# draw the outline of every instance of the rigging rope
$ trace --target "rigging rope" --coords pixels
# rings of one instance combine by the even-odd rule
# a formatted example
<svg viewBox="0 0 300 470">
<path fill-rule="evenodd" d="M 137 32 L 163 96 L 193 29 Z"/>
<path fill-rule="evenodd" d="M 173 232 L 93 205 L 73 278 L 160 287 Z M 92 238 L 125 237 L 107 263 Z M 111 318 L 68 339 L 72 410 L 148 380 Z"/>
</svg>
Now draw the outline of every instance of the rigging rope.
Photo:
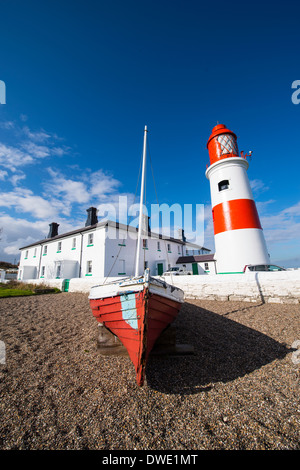
<svg viewBox="0 0 300 470">
<path fill-rule="evenodd" d="M 159 202 L 154 175 L 150 150 L 148 140 L 147 145 L 149 157 L 152 176 L 154 187 L 155 194 L 158 206 L 159 208 Z M 114 261 L 108 274 L 105 279 L 103 284 L 105 284 L 111 273 L 117 261 L 124 244 L 125 239 L 123 239 L 122 244 L 119 249 L 118 253 Z M 141 172 L 143 155 L 142 155 L 140 163 L 139 173 L 135 192 L 133 204 L 135 203 Z M 166 255 L 168 267 L 170 266 L 168 252 L 165 238 L 162 233 L 162 239 L 164 244 Z M 162 223 L 162 215 L 160 210 L 159 215 L 159 222 L 163 230 Z M 144 196 L 145 204 L 146 206 L 146 177 L 145 179 Z M 144 268 L 145 270 L 145 248 L 144 250 L 144 261 L 143 259 Z M 173 276 L 171 271 L 171 282 L 173 285 Z M 127 226 L 127 233 L 129 225 L 131 219 L 129 219 Z M 135 256 L 138 256 L 137 249 Z M 148 229 L 148 224 L 146 227 L 146 232 Z"/>
<path fill-rule="evenodd" d="M 112 265 L 110 270 L 103 283 L 104 284 L 105 284 L 111 273 L 117 261 L 124 244 L 125 239 L 123 239 L 122 244 L 119 249 L 118 253 L 114 262 Z M 141 172 L 142 165 L 142 161 L 143 155 L 141 158 L 139 170 L 138 178 L 134 197 L 133 204 L 133 206 L 135 202 L 138 189 Z M 129 224 L 131 220 L 130 218 L 127 222 L 127 233 L 128 231 Z M 133 217 L 132 215 L 131 218 Z M 136 255 L 137 257 L 137 254 Z"/>
<path fill-rule="evenodd" d="M 157 191 L 155 181 L 152 163 L 149 145 L 147 142 L 148 146 L 148 151 L 150 164 L 152 175 L 155 193 L 158 206 L 159 208 L 159 203 Z M 171 267 L 169 260 L 168 252 L 165 239 L 164 240 L 163 235 L 162 233 L 162 237 L 164 244 L 167 260 L 167 265 Z M 162 220 L 162 215 L 160 210 L 159 215 L 159 224 L 161 224 L 162 231 L 163 231 Z M 173 285 L 173 276 L 171 271 L 171 282 Z"/>
</svg>

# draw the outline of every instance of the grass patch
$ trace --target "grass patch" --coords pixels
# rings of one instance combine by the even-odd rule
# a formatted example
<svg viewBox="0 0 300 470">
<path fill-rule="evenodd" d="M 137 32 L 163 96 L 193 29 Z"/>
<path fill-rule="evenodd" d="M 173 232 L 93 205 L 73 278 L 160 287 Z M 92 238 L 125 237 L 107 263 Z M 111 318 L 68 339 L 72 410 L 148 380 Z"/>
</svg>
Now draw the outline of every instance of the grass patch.
<svg viewBox="0 0 300 470">
<path fill-rule="evenodd" d="M 44 285 L 37 285 L 24 283 L 17 281 L 11 281 L 8 283 L 0 283 L 0 298 L 3 297 L 27 296 L 30 295 L 40 295 L 46 293 L 55 293 L 62 292 L 57 288 L 52 288 L 48 286 Z"/>
<path fill-rule="evenodd" d="M 14 289 L 9 289 L 1 287 L 0 288 L 0 297 L 6 297 L 19 296 L 34 295 L 34 292 L 30 290 Z"/>
</svg>

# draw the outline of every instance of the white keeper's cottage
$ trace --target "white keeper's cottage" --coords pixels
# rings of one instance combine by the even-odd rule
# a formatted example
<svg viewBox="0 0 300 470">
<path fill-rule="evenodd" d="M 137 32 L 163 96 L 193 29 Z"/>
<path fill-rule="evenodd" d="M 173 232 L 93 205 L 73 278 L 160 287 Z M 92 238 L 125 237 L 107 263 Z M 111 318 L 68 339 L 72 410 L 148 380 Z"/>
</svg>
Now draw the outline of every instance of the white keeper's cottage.
<svg viewBox="0 0 300 470">
<path fill-rule="evenodd" d="M 21 253 L 18 276 L 18 280 L 51 279 L 60 279 L 69 280 L 73 278 L 89 278 L 102 279 L 107 277 L 128 276 L 133 275 L 135 271 L 135 258 L 137 239 L 137 228 L 111 221 L 103 221 L 98 223 L 96 208 L 91 207 L 87 210 L 88 214 L 85 227 L 63 234 L 58 234 L 58 224 L 54 222 L 50 224 L 50 230 L 47 238 L 19 249 Z M 142 273 L 144 267 L 149 267 L 151 275 L 160 275 L 172 266 L 181 266 L 195 274 L 209 272 L 214 272 L 214 264 L 213 255 L 209 255 L 210 250 L 200 246 L 187 242 L 181 230 L 181 238 L 166 238 L 151 232 L 148 224 L 148 237 L 143 239 L 142 254 L 140 258 L 140 272 Z"/>
</svg>

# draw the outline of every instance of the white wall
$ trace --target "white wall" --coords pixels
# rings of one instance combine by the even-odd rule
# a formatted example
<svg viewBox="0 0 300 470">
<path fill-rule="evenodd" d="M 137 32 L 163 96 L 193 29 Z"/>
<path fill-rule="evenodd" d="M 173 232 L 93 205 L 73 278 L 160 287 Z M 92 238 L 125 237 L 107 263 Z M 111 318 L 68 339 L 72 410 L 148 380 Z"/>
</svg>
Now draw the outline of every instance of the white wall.
<svg viewBox="0 0 300 470">
<path fill-rule="evenodd" d="M 75 276 L 79 276 L 79 268 L 81 245 L 81 233 L 70 237 L 62 238 L 58 240 L 50 240 L 42 245 L 37 245 L 20 251 L 21 253 L 18 278 L 25 280 L 32 278 L 31 271 L 35 268 L 35 278 L 42 278 L 42 267 L 45 266 L 45 273 L 44 278 L 56 278 L 56 269 L 58 263 L 62 263 L 62 267 L 61 276 L 66 277 L 63 272 L 65 268 L 65 274 Z M 77 240 L 74 248 L 73 244 L 73 239 Z M 47 252 L 45 255 L 44 248 L 47 245 Z M 61 242 L 61 247 L 57 244 Z"/>
<path fill-rule="evenodd" d="M 198 268 L 198 275 L 205 275 L 212 274 L 216 274 L 216 266 L 215 261 L 209 261 L 207 262 L 208 266 L 208 269 L 206 269 L 205 264 L 205 262 L 197 262 Z M 195 263 L 182 263 L 178 266 L 186 266 L 186 270 L 192 272 L 193 274 L 193 264 Z"/>
<path fill-rule="evenodd" d="M 23 280 L 42 279 L 47 280 L 59 277 L 63 279 L 80 278 L 103 278 L 107 276 L 131 276 L 135 274 L 135 266 L 137 238 L 137 233 L 134 229 L 128 233 L 126 229 L 120 228 L 116 230 L 114 226 L 102 226 L 57 239 L 47 240 L 42 245 L 38 245 L 21 250 L 21 257 L 18 277 Z M 186 255 L 186 247 L 190 252 L 195 246 L 188 244 L 184 246 L 179 242 L 155 238 L 152 234 L 153 238 L 147 238 L 147 248 L 141 245 L 139 274 L 143 273 L 143 261 L 146 261 L 152 275 L 158 275 L 158 264 L 163 264 L 163 271 L 167 270 L 169 266 L 176 266 L 177 259 L 181 256 Z M 92 233 L 94 239 L 90 242 L 89 237 Z M 45 254 L 45 245 L 48 249 Z M 75 246 L 72 242 L 76 240 Z M 60 265 L 60 272 L 57 271 Z"/>
<path fill-rule="evenodd" d="M 134 274 L 135 266 L 136 238 L 132 239 L 133 234 L 129 234 L 124 230 L 115 231 L 114 227 L 107 227 L 106 231 L 105 248 L 105 262 L 104 275 L 112 277 L 120 275 L 122 277 L 124 272 L 126 276 L 130 276 Z"/>
<path fill-rule="evenodd" d="M 104 265 L 105 233 L 105 227 L 103 226 L 97 229 L 93 229 L 89 231 L 83 233 L 82 244 L 81 269 L 81 273 L 80 277 L 89 277 L 93 278 L 98 277 L 104 277 Z M 88 271 L 88 262 L 92 260 L 92 271 L 90 274 Z M 93 244 L 89 243 L 89 235 L 93 233 Z"/>
<path fill-rule="evenodd" d="M 105 276 L 117 276 L 123 271 L 127 277 L 135 274 L 136 251 L 137 243 L 137 233 L 132 232 L 128 233 L 123 230 L 119 230 L 119 236 L 116 240 L 113 227 L 108 227 L 106 232 L 105 249 Z M 147 246 L 145 249 L 141 243 L 139 267 L 139 273 L 143 274 L 143 261 L 147 262 L 150 272 L 153 276 L 158 274 L 158 264 L 161 263 L 164 271 L 168 269 L 168 265 L 172 266 L 176 266 L 176 262 L 179 257 L 183 255 L 182 244 L 157 238 L 147 238 Z M 121 267 L 125 265 L 125 272 Z"/>
<path fill-rule="evenodd" d="M 295 271 L 269 272 L 248 272 L 244 274 L 235 274 L 200 276 L 172 276 L 172 283 L 182 289 L 185 295 L 185 299 L 203 299 L 225 301 L 267 302 L 272 303 L 300 303 L 300 269 Z M 105 278 L 75 278 L 70 280 L 69 287 L 69 292 L 80 292 L 89 293 L 92 286 L 103 283 Z M 63 289 L 63 280 L 47 280 L 47 284 Z M 36 280 L 26 281 L 39 284 L 44 280 Z M 108 282 L 121 278 L 115 277 L 106 279 Z M 170 277 L 166 282 L 171 282 Z"/>
<path fill-rule="evenodd" d="M 32 247 L 21 251 L 19 269 L 18 275 L 18 279 L 25 280 L 30 278 L 30 275 L 32 278 L 32 270 L 36 269 L 35 270 L 35 279 L 38 274 L 38 268 L 40 259 L 41 251 L 41 246 L 37 245 L 36 247 Z"/>
<path fill-rule="evenodd" d="M 173 276 L 173 284 L 184 290 L 185 298 L 196 299 L 227 300 L 237 300 L 255 302 L 260 301 L 278 303 L 300 303 L 300 270 L 296 271 L 266 272 L 248 272 L 244 274 L 224 274 L 205 276 Z"/>
<path fill-rule="evenodd" d="M 283 303 L 300 303 L 300 270 L 295 271 L 267 272 L 248 272 L 244 274 L 211 275 L 205 276 L 172 276 L 172 283 L 184 290 L 185 299 L 198 299 L 239 301 L 256 302 Z M 93 285 L 100 284 L 104 281 L 100 278 L 95 280 L 71 279 L 69 288 L 69 292 L 84 292 L 88 293 Z M 118 278 L 108 278 L 108 282 Z M 167 282 L 171 282 L 169 276 Z"/>
</svg>

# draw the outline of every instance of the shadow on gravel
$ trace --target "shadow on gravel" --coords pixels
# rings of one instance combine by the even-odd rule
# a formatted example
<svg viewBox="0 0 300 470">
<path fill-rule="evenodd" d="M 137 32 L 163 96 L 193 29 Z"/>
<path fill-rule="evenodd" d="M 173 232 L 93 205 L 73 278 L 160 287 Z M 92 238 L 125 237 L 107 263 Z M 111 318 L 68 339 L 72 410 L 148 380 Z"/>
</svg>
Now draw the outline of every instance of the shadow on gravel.
<svg viewBox="0 0 300 470">
<path fill-rule="evenodd" d="M 174 357 L 168 356 L 149 356 L 146 372 L 147 383 L 150 388 L 167 394 L 190 394 L 209 391 L 215 382 L 227 382 L 243 376 L 277 359 L 284 358 L 291 350 L 268 336 L 225 317 L 186 302 L 183 306 L 175 324 L 177 331 L 177 343 L 187 343 L 194 346 L 194 355 Z"/>
</svg>

